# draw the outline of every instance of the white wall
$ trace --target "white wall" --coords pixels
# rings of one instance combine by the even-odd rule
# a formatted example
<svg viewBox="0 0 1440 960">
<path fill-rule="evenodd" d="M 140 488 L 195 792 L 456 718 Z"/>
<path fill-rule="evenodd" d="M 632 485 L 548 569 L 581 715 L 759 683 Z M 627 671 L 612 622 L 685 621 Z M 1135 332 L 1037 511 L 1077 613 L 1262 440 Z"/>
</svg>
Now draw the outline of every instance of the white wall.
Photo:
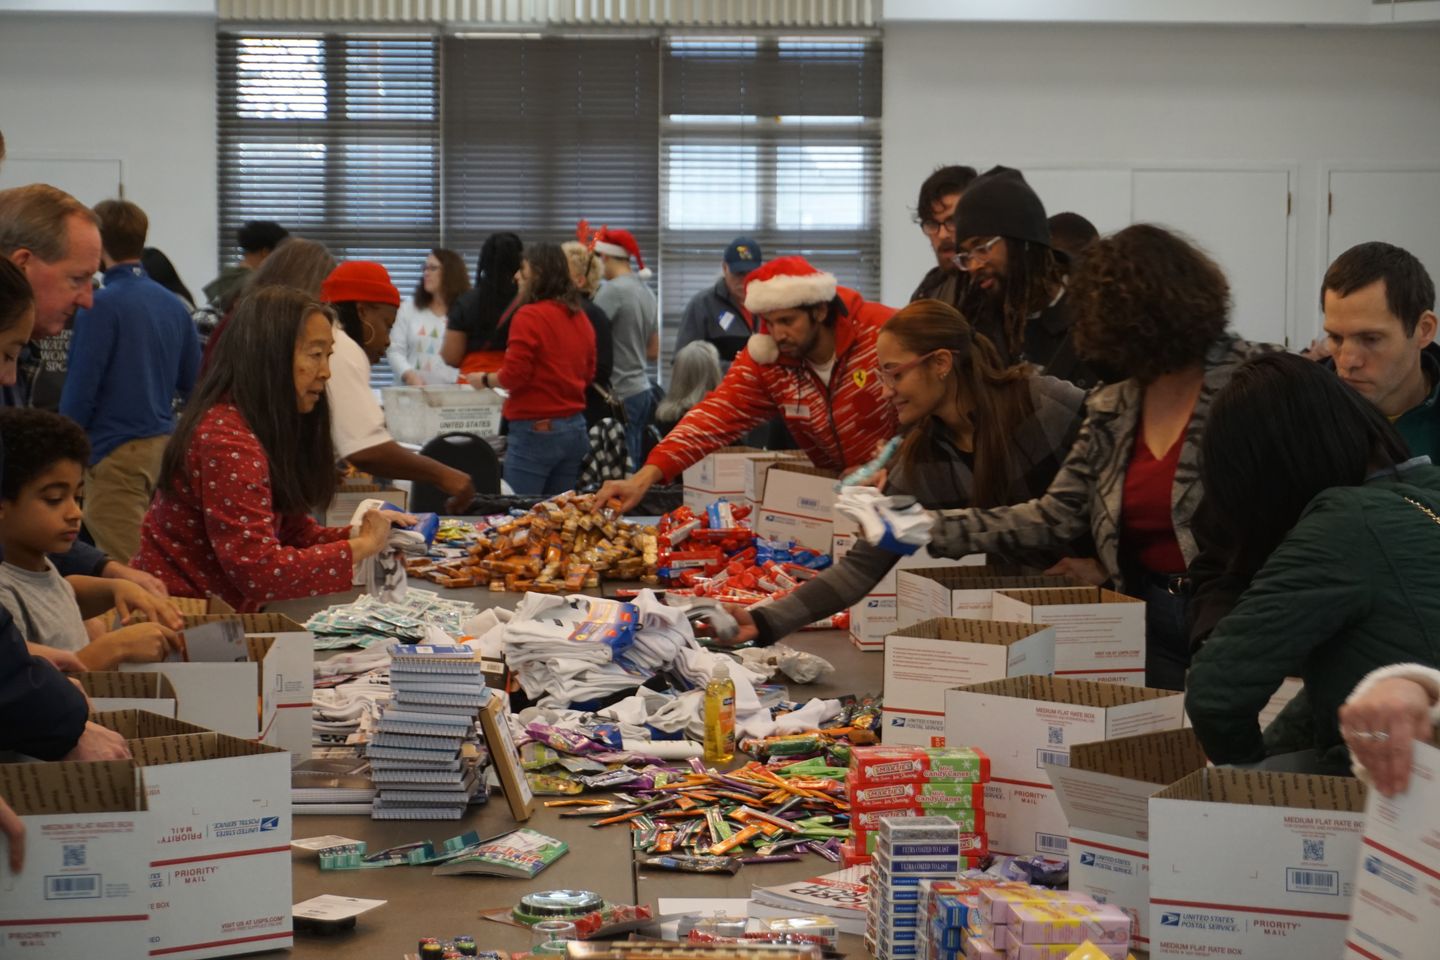
<svg viewBox="0 0 1440 960">
<path fill-rule="evenodd" d="M 215 20 L 205 17 L 38 15 L 0 13 L 0 124 L 15 173 L 36 169 L 59 157 L 120 160 L 126 198 L 142 206 L 150 220 L 149 244 L 165 250 L 194 294 L 216 273 L 216 120 L 214 74 Z M 56 170 L 72 169 L 81 165 L 60 163 Z M 7 185 L 13 178 L 0 169 Z M 80 197 L 87 203 L 104 198 Z"/>
<path fill-rule="evenodd" d="M 945 24 L 892 24 L 885 29 L 884 138 L 882 193 L 883 299 L 902 304 L 934 257 L 911 217 L 920 181 L 940 163 L 1129 167 L 1137 165 L 1293 166 L 1294 240 L 1289 296 L 1291 344 L 1307 342 L 1318 330 L 1317 289 L 1326 261 L 1327 165 L 1440 167 L 1440 72 L 1434 69 L 1440 30 L 1425 28 L 1166 27 Z"/>
</svg>

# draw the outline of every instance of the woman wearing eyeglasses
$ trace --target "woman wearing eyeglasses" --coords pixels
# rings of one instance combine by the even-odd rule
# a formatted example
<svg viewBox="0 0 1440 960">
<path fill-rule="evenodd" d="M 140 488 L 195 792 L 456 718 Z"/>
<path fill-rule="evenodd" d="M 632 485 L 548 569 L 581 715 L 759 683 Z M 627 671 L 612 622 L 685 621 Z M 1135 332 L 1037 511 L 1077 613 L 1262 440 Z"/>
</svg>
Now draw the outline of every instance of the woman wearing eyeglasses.
<svg viewBox="0 0 1440 960">
<path fill-rule="evenodd" d="M 1003 505 L 1039 496 L 1056 474 L 1083 421 L 1084 392 L 1066 382 L 1034 373 L 1033 366 L 1004 366 L 990 340 L 976 335 L 964 317 L 951 306 L 936 300 L 918 300 L 896 313 L 882 327 L 876 342 L 877 376 L 905 437 L 890 472 L 887 492 L 913 495 L 926 508 Z M 899 556 L 862 541 L 827 571 L 781 600 L 755 609 L 731 608 L 742 629 L 733 642 L 767 645 L 804 626 L 845 609 L 862 599 L 896 563 Z M 1046 566 L 1065 550 L 1058 545 L 1046 551 L 1017 552 L 1013 560 Z"/>
<path fill-rule="evenodd" d="M 1108 578 L 1121 590 L 1146 602 L 1146 685 L 1181 690 L 1190 655 L 1185 616 L 1187 567 L 1198 551 L 1191 524 L 1203 493 L 1197 462 L 1211 401 L 1243 362 L 1276 348 L 1242 341 L 1229 331 L 1230 290 L 1223 272 L 1208 256 L 1175 234 L 1150 224 L 1136 224 L 1091 244 L 1069 286 L 1076 350 L 1104 373 L 1108 384 L 1089 395 L 1086 421 L 1060 472 L 1043 494 L 1014 506 L 943 511 L 936 517 L 930 549 L 933 554 L 955 558 L 978 552 L 1008 557 L 1024 551 L 1053 549 L 1087 533 L 1093 537 L 1099 568 L 1086 577 L 1097 584 Z M 1061 565 L 1058 571 L 1083 575 L 1073 562 Z"/>
</svg>

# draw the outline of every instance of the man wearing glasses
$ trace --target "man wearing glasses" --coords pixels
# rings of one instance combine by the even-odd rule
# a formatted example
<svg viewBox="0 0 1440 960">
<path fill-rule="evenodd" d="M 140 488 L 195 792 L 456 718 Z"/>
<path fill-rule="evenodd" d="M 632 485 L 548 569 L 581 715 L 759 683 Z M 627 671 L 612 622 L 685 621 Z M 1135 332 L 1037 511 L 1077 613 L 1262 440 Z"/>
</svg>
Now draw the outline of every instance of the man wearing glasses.
<svg viewBox="0 0 1440 960">
<path fill-rule="evenodd" d="M 952 260 L 957 252 L 953 227 L 954 213 L 963 193 L 977 177 L 977 171 L 971 166 L 951 165 L 937 168 L 921 185 L 916 210 L 916 218 L 936 257 L 937 265 L 928 271 L 910 298 L 912 302 L 921 299 L 936 299 L 957 307 L 964 288 L 964 274 L 958 270 Z"/>
<path fill-rule="evenodd" d="M 1008 363 L 1029 362 L 1041 368 L 1045 373 L 1087 389 L 1097 383 L 1097 373 L 1077 356 L 1071 335 L 1072 322 L 1065 299 L 1066 281 L 1064 266 L 1051 247 L 1050 230 L 1043 204 L 1018 170 L 998 166 L 975 180 L 956 205 L 954 216 L 955 267 L 969 276 L 959 309 L 993 343 Z"/>
</svg>

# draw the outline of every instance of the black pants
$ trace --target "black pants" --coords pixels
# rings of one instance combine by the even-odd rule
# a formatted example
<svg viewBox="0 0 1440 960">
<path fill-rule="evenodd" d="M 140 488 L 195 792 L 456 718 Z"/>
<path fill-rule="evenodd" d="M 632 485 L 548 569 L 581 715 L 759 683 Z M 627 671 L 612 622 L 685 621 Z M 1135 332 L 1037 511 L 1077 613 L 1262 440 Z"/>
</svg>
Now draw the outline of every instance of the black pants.
<svg viewBox="0 0 1440 960">
<path fill-rule="evenodd" d="M 1135 597 L 1146 602 L 1146 686 L 1160 689 L 1183 690 L 1185 676 L 1190 660 L 1190 648 L 1184 578 L 1141 571 L 1135 578 L 1136 588 L 1132 592 Z"/>
</svg>

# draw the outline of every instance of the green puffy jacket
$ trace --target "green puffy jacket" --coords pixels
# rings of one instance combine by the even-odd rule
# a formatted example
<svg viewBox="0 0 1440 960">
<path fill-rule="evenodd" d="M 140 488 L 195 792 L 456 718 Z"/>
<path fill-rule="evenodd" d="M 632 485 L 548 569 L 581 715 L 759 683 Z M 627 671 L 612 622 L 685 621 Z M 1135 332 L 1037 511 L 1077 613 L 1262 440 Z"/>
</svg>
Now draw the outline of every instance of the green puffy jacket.
<svg viewBox="0 0 1440 960">
<path fill-rule="evenodd" d="M 1313 720 L 1313 746 L 1323 754 L 1344 752 L 1336 712 L 1360 679 L 1375 668 L 1405 661 L 1440 667 L 1440 467 L 1420 465 L 1372 479 L 1363 486 L 1331 488 L 1316 497 L 1194 659 L 1187 680 L 1186 709 L 1209 758 L 1217 764 L 1261 761 L 1265 755 L 1258 715 L 1287 675 L 1303 677 Z"/>
</svg>

